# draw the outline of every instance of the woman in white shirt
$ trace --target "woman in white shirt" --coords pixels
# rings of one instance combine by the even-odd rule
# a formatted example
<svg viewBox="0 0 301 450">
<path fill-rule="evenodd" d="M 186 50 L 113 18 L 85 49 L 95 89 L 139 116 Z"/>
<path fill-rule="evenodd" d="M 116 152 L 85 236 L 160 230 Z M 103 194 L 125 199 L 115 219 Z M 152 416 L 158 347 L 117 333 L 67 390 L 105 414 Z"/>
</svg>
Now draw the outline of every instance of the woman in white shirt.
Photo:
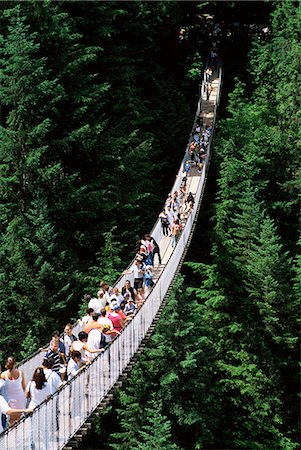
<svg viewBox="0 0 301 450">
<path fill-rule="evenodd" d="M 143 286 L 144 274 L 145 268 L 145 264 L 141 263 L 140 261 L 136 259 L 134 262 L 134 264 L 131 269 L 128 269 L 123 272 L 123 275 L 128 274 L 134 273 L 134 288 L 137 292 L 138 288 L 139 288 Z"/>
<path fill-rule="evenodd" d="M 56 372 L 52 370 L 54 365 L 54 359 L 50 357 L 51 358 L 44 358 L 43 363 L 43 369 L 47 383 L 48 383 L 50 392 L 50 395 L 54 394 L 62 385 L 63 383 L 61 378 L 59 374 Z"/>
<path fill-rule="evenodd" d="M 42 367 L 38 367 L 35 371 L 33 375 L 32 381 L 29 382 L 26 388 L 26 397 L 30 399 L 29 408 L 32 409 L 36 407 L 40 404 L 51 395 L 50 390 L 49 384 L 47 383 L 44 371 Z"/>
<path fill-rule="evenodd" d="M 70 359 L 68 362 L 67 368 L 67 372 L 68 380 L 69 380 L 75 376 L 78 372 L 80 369 L 81 353 L 78 351 L 74 351 L 70 353 Z"/>
<path fill-rule="evenodd" d="M 22 409 L 26 407 L 25 386 L 25 381 L 23 372 L 16 368 L 16 362 L 14 356 L 7 357 L 6 365 L 6 369 L 1 375 L 1 379 L 5 381 L 4 398 L 8 403 L 10 407 L 15 408 L 20 408 Z M 15 421 L 19 420 L 21 414 L 12 414 L 10 420 L 10 426 L 12 426 Z"/>
</svg>

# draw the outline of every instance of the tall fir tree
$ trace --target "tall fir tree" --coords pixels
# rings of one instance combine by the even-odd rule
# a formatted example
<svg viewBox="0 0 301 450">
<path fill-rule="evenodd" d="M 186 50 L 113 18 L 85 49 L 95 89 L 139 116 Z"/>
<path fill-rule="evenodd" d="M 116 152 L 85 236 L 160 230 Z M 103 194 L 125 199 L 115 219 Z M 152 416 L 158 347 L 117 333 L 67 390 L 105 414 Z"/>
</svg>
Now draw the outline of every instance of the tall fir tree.
<svg viewBox="0 0 301 450">
<path fill-rule="evenodd" d="M 68 301 L 66 290 L 70 284 L 69 261 L 63 249 L 59 249 L 52 221 L 49 215 L 47 190 L 55 186 L 62 173 L 60 164 L 53 164 L 48 158 L 51 147 L 49 139 L 54 127 L 53 118 L 62 95 L 62 88 L 47 66 L 47 59 L 40 55 L 40 47 L 37 33 L 31 30 L 22 11 L 22 6 L 18 5 L 4 12 L 8 24 L 2 52 L 4 65 L 1 80 L 1 101 L 4 106 L 3 111 L 4 120 L 1 130 L 1 196 L 3 200 L 1 208 L 1 259 L 3 263 L 1 267 L 1 308 L 3 315 L 9 319 L 1 329 L 1 342 L 9 344 L 11 353 L 15 348 L 11 341 L 17 329 L 20 342 L 33 331 L 36 335 L 42 336 L 57 316 L 51 313 L 64 307 Z M 30 324 L 27 331 L 23 323 Z M 36 321 L 31 320 L 36 316 Z"/>
</svg>

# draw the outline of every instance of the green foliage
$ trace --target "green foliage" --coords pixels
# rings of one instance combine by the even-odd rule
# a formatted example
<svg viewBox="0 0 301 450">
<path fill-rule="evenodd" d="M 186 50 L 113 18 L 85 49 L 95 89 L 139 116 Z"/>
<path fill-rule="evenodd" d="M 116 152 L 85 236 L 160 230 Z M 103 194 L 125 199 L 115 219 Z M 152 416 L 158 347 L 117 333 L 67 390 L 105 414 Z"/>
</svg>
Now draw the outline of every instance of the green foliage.
<svg viewBox="0 0 301 450">
<path fill-rule="evenodd" d="M 105 279 L 111 285 L 115 282 L 119 275 L 121 271 L 122 267 L 122 261 L 120 257 L 121 252 L 123 247 L 121 243 L 117 241 L 116 236 L 117 232 L 116 231 L 117 227 L 115 226 L 109 231 L 104 233 L 104 244 L 100 252 L 96 253 L 97 265 L 93 266 L 89 268 L 89 275 L 85 277 L 86 289 L 94 289 L 96 285 L 100 280 Z"/>
<path fill-rule="evenodd" d="M 301 236 L 298 242 L 298 252 L 295 259 L 294 264 L 293 270 L 294 272 L 294 283 L 293 288 L 294 294 L 296 301 L 295 300 L 295 305 L 297 305 L 297 300 L 301 298 L 301 257 L 300 253 L 301 243 Z"/>
<path fill-rule="evenodd" d="M 29 329 L 21 345 L 23 350 L 20 351 L 20 355 L 22 359 L 24 359 L 30 355 L 35 352 L 38 345 L 37 339 L 33 335 L 33 333 L 31 329 Z"/>
<path fill-rule="evenodd" d="M 197 52 L 196 52 L 190 64 L 190 66 L 187 72 L 186 76 L 188 80 L 193 81 L 199 81 L 201 78 L 202 80 L 203 64 L 201 55 Z"/>
<path fill-rule="evenodd" d="M 11 9 L 5 10 L 4 15 L 8 20 L 7 33 L 2 51 L 3 62 L 1 101 L 5 105 L 1 141 L 2 145 L 1 162 L 1 181 L 0 190 L 2 199 L 1 220 L 2 231 L 1 240 L 1 308 L 4 318 L 9 318 L 1 330 L 1 344 L 6 348 L 10 347 L 10 353 L 16 350 L 15 333 L 23 343 L 22 357 L 32 349 L 37 336 L 45 336 L 45 330 L 51 330 L 58 314 L 65 308 L 69 301 L 72 280 L 68 268 L 70 264 L 65 252 L 59 245 L 59 238 L 49 211 L 48 196 L 48 189 L 52 189 L 61 173 L 61 165 L 52 166 L 49 156 L 51 149 L 49 137 L 53 129 L 53 116 L 56 106 L 61 99 L 62 89 L 47 66 L 46 58 L 41 56 L 37 33 L 31 31 L 20 4 Z"/>
<path fill-rule="evenodd" d="M 162 404 L 159 400 L 159 402 L 152 396 L 145 409 L 145 413 L 147 418 L 147 424 L 142 426 L 138 433 L 140 440 L 137 444 L 136 448 L 140 450 L 155 450 L 160 448 L 168 450 L 176 450 L 180 448 L 177 445 L 171 442 L 172 437 L 171 430 L 171 424 L 167 417 L 162 414 Z"/>
<path fill-rule="evenodd" d="M 112 438 L 116 441 L 109 444 L 114 450 L 136 448 L 138 439 L 138 433 L 140 429 L 141 421 L 143 410 L 137 401 L 134 393 L 132 388 L 129 393 L 120 393 L 120 400 L 124 408 L 119 411 L 119 422 L 121 431 L 117 433 L 113 434 Z"/>
<path fill-rule="evenodd" d="M 187 127 L 188 109 L 175 72 L 187 75 L 186 87 L 200 77 L 201 59 L 195 49 L 176 67 L 177 35 L 186 10 L 184 4 L 169 2 L 89 2 L 30 2 L 7 2 L 1 12 L 1 112 L 0 209 L 1 359 L 13 352 L 19 357 L 27 357 L 49 333 L 77 314 L 79 299 L 85 290 L 94 291 L 100 278 L 113 282 L 130 250 L 130 242 L 148 229 L 165 187 L 164 180 L 175 171 Z M 199 287 L 186 291 L 183 279 L 179 278 L 154 335 L 118 399 L 117 410 L 119 429 L 109 441 L 113 449 L 192 448 L 283 448 L 289 450 L 297 448 L 297 408 L 296 393 L 298 389 L 297 340 L 300 297 L 300 258 L 297 251 L 300 178 L 299 164 L 300 144 L 300 10 L 299 3 L 288 1 L 275 4 L 271 36 L 254 42 L 250 66 L 254 81 L 253 90 L 237 80 L 229 101 L 228 116 L 222 123 L 215 149 L 219 174 L 211 264 L 190 264 L 199 278 Z M 197 10 L 206 5 L 192 5 L 188 7 Z M 226 9 L 237 7 L 230 2 Z"/>
</svg>

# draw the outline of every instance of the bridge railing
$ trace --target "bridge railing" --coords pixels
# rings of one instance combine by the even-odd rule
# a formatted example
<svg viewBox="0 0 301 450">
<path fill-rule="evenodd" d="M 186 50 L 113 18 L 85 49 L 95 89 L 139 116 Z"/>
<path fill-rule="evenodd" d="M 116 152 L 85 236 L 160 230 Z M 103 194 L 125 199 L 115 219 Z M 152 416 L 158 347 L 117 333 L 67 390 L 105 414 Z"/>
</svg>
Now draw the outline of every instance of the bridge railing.
<svg viewBox="0 0 301 450">
<path fill-rule="evenodd" d="M 36 408 L 33 413 L 25 417 L 11 428 L 0 435 L 0 450 L 29 450 L 57 450 L 63 448 L 114 385 L 139 347 L 149 328 L 172 282 L 188 242 L 198 209 L 195 207 L 189 216 L 178 242 L 171 255 L 163 271 L 147 299 L 132 321 L 128 323 L 120 336 L 114 340 L 104 353 L 98 355 L 89 366 L 64 385 L 49 399 Z M 208 156 L 204 163 L 202 172 L 199 177 L 195 197 L 195 206 L 199 203 L 204 189 L 211 151 L 211 139 L 208 150 Z M 162 235 L 161 224 L 157 221 L 152 231 L 152 235 L 159 241 Z M 177 177 L 172 190 L 177 190 L 181 182 L 181 177 Z M 117 283 L 120 287 L 128 275 L 121 277 Z M 219 75 L 219 85 L 221 81 L 221 69 Z M 41 363 L 36 361 L 34 369 Z M 179 173 L 181 173 L 183 165 L 182 161 Z"/>
</svg>

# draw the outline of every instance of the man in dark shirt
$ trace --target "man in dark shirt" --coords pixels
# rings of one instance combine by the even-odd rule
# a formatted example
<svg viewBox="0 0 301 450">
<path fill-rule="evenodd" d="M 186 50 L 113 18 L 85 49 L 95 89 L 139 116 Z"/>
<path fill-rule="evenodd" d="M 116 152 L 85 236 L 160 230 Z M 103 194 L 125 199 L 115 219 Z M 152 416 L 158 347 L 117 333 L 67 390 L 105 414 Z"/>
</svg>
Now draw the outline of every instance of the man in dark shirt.
<svg viewBox="0 0 301 450">
<path fill-rule="evenodd" d="M 45 358 L 49 358 L 53 359 L 53 365 L 52 370 L 60 375 L 61 375 L 60 371 L 61 365 L 60 363 L 59 346 L 58 342 L 56 340 L 52 340 L 50 344 L 50 348 L 48 350 L 45 355 Z"/>
</svg>

